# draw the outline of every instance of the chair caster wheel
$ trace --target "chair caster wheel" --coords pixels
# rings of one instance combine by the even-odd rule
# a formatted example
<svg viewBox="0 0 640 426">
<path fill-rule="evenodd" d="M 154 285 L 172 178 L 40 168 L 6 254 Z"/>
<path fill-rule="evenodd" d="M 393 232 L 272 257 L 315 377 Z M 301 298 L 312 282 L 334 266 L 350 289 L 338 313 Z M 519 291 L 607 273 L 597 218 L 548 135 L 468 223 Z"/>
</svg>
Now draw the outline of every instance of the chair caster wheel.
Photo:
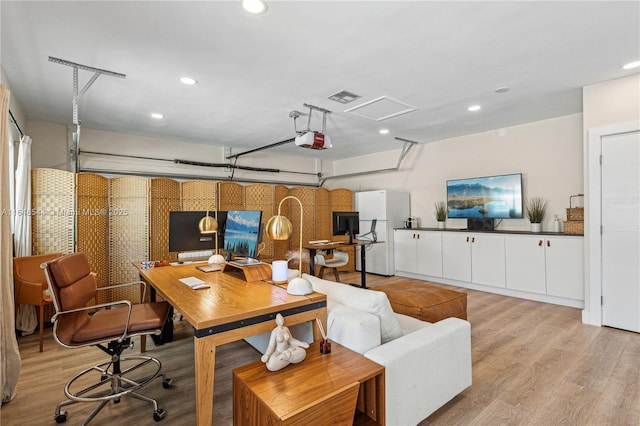
<svg viewBox="0 0 640 426">
<path fill-rule="evenodd" d="M 164 379 L 162 383 L 163 388 L 166 389 L 170 388 L 172 385 L 172 379 Z"/>
<path fill-rule="evenodd" d="M 154 413 L 153 417 L 156 422 L 157 422 L 161 420 L 166 416 L 166 412 L 164 409 L 160 408 L 155 412 Z"/>
<path fill-rule="evenodd" d="M 67 413 L 63 411 L 61 411 L 61 412 L 55 415 L 55 420 L 58 424 L 66 422 L 67 418 Z"/>
<path fill-rule="evenodd" d="M 120 403 L 120 398 L 115 398 L 113 401 L 114 404 L 116 404 Z"/>
</svg>

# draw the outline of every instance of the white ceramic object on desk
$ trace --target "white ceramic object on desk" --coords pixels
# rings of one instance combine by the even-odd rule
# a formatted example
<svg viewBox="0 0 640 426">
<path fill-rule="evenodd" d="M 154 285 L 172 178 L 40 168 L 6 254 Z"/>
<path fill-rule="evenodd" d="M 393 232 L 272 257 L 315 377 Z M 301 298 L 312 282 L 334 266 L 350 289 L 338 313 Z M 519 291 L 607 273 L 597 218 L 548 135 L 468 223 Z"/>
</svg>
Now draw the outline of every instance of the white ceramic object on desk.
<svg viewBox="0 0 640 426">
<path fill-rule="evenodd" d="M 222 255 L 218 254 L 215 254 L 208 258 L 208 264 L 221 264 L 225 263 L 225 259 Z"/>
</svg>

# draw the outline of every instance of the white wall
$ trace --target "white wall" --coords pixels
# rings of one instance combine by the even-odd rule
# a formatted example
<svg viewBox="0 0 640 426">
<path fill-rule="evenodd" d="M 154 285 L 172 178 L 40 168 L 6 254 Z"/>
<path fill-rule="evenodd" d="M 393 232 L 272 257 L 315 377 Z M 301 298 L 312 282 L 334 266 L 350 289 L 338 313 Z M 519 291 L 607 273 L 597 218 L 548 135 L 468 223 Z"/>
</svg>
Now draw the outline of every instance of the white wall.
<svg viewBox="0 0 640 426">
<path fill-rule="evenodd" d="M 410 192 L 411 198 L 411 215 L 419 218 L 419 227 L 435 227 L 434 202 L 446 200 L 446 180 L 451 179 L 513 173 L 523 173 L 524 197 L 541 196 L 549 200 L 549 212 L 543 225 L 544 230 L 553 231 L 553 219 L 556 214 L 565 220 L 570 195 L 583 193 L 582 132 L 582 113 L 470 135 L 415 146 L 407 156 L 399 171 L 327 181 L 327 187 L 345 187 L 355 191 L 375 189 L 391 189 Z M 395 167 L 400 151 L 394 151 L 335 162 L 334 171 L 336 175 L 352 173 L 362 170 L 364 164 L 373 168 Z M 529 230 L 528 219 L 505 219 L 498 228 L 504 230 Z M 459 219 L 447 221 L 447 227 L 466 228 L 466 221 Z"/>
</svg>

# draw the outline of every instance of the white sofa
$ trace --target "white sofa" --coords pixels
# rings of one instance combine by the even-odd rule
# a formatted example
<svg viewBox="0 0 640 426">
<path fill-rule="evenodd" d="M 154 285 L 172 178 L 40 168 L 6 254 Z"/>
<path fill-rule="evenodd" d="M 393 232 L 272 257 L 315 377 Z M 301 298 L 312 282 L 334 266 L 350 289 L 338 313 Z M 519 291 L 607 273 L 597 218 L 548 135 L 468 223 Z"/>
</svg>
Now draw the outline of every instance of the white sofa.
<svg viewBox="0 0 640 426">
<path fill-rule="evenodd" d="M 393 312 L 386 295 L 381 292 L 362 289 L 304 274 L 305 278 L 311 282 L 315 291 L 326 294 L 328 301 L 327 325 L 329 338 L 385 367 L 386 393 L 386 424 L 390 426 L 416 425 L 472 384 L 470 322 L 456 318 L 448 318 L 433 324 Z"/>
</svg>

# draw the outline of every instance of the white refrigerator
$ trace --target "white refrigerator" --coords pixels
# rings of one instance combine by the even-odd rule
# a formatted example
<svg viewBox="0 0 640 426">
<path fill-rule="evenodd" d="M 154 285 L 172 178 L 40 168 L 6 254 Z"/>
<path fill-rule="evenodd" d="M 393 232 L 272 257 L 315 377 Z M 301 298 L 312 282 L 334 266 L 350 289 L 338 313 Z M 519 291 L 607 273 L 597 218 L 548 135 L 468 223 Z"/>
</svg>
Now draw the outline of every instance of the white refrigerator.
<svg viewBox="0 0 640 426">
<path fill-rule="evenodd" d="M 366 260 L 365 268 L 367 273 L 373 273 L 388 276 L 395 274 L 393 233 L 394 228 L 399 228 L 403 226 L 403 222 L 410 217 L 410 198 L 408 193 L 385 190 L 355 192 L 355 208 L 359 213 L 359 236 L 368 233 L 371 228 L 372 220 L 376 219 L 376 231 L 378 243 L 364 246 L 360 249 L 367 250 L 365 254 Z M 356 253 L 356 270 L 361 271 L 360 253 Z M 364 238 L 373 238 L 370 233 Z"/>
</svg>

